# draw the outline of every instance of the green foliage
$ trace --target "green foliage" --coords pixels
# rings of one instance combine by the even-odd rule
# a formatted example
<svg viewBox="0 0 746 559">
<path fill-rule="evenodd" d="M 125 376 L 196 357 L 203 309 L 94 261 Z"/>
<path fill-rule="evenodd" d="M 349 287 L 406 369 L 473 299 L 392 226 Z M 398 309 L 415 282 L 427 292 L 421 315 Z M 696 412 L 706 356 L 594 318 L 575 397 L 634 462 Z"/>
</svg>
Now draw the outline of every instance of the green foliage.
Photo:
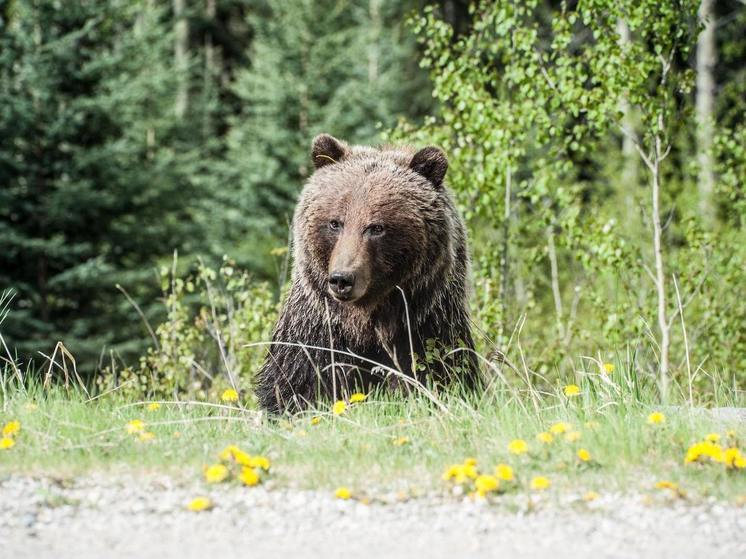
<svg viewBox="0 0 746 559">
<path fill-rule="evenodd" d="M 160 269 L 166 318 L 153 332 L 153 345 L 134 367 L 128 366 L 120 371 L 114 363 L 97 378 L 99 389 L 108 390 L 116 388 L 133 395 L 144 394 L 163 398 L 187 396 L 201 398 L 214 397 L 227 387 L 234 387 L 244 394 L 247 402 L 253 401 L 252 381 L 264 358 L 265 345 L 250 345 L 269 340 L 277 315 L 277 306 L 273 293 L 267 284 L 254 282 L 247 273 L 237 270 L 233 261 L 226 259 L 217 272 L 201 263 L 195 273 L 184 278 L 175 274 L 176 267 Z"/>
<path fill-rule="evenodd" d="M 656 314 L 656 285 L 647 275 L 652 270 L 649 195 L 640 186 L 623 182 L 622 165 L 612 164 L 630 156 L 620 152 L 620 139 L 627 133 L 640 147 L 639 167 L 654 160 L 657 141 L 661 152 L 673 151 L 662 167 L 667 313 L 673 326 L 676 374 L 687 375 L 683 330 L 679 328 L 677 287 L 684 311 L 691 370 L 707 360 L 705 370 L 743 379 L 743 306 L 732 287 L 744 281 L 743 251 L 730 243 L 742 237 L 742 176 L 743 137 L 726 129 L 719 138 L 720 196 L 731 198 L 723 214 L 731 216 L 718 231 L 704 232 L 698 216 L 690 211 L 696 187 L 684 163 L 692 147 L 679 139 L 680 122 L 691 119 L 693 73 L 687 64 L 700 29 L 696 17 L 699 2 L 609 2 L 598 0 L 552 10 L 537 2 L 481 2 L 473 7 L 473 27 L 460 37 L 431 9 L 413 19 L 413 27 L 425 49 L 422 65 L 429 69 L 440 112 L 419 128 L 403 121 L 391 138 L 443 145 L 452 158 L 448 176 L 471 227 L 476 281 L 475 322 L 482 328 L 482 350 L 520 348 L 533 369 L 543 374 L 568 368 L 566 356 L 604 354 L 612 348 L 631 347 L 648 355 L 641 365 L 652 372 L 656 369 Z M 624 42 L 619 35 L 619 20 L 628 26 L 631 38 Z M 714 312 L 718 313 L 716 335 L 713 329 Z M 693 375 L 703 381 L 701 369 Z"/>
<path fill-rule="evenodd" d="M 158 260 L 178 246 L 188 252 L 199 245 L 191 214 L 198 196 L 188 178 L 193 169 L 193 155 L 182 150 L 178 140 L 180 124 L 172 113 L 175 74 L 170 68 L 170 34 L 162 25 L 162 11 L 137 2 L 121 0 L 99 4 L 19 1 L 0 3 L 4 17 L 0 22 L 0 171 L 0 285 L 12 287 L 17 293 L 12 318 L 4 326 L 10 345 L 25 359 L 39 351 L 47 352 L 61 339 L 82 362 L 93 366 L 104 346 L 130 359 L 143 349 L 137 323 L 131 319 L 131 309 L 114 285 L 120 284 L 145 303 L 154 295 L 152 271 Z M 146 313 L 152 317 L 153 306 L 146 304 Z"/>
</svg>

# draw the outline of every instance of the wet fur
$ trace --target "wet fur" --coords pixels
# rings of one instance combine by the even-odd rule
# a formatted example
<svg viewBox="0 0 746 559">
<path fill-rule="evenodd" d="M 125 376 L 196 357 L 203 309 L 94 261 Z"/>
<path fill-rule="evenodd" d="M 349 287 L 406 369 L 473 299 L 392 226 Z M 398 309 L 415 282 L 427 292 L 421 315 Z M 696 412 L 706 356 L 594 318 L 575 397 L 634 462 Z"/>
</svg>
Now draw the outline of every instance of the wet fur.
<svg viewBox="0 0 746 559">
<path fill-rule="evenodd" d="M 411 353 L 404 302 L 397 285 L 406 293 L 414 352 L 422 359 L 427 338 L 437 339 L 446 348 L 462 347 L 473 349 L 467 302 L 469 259 L 464 225 L 442 180 L 448 162 L 439 150 L 429 153 L 406 148 L 349 147 L 328 136 L 316 138 L 312 155 L 317 168 L 300 195 L 293 220 L 294 264 L 291 289 L 273 334 L 273 342 L 289 342 L 350 352 L 411 375 Z M 383 382 L 396 387 L 399 383 L 374 368 L 373 364 L 329 351 L 273 344 L 258 377 L 257 393 L 262 407 L 273 412 L 301 408 L 322 398 L 338 398 L 355 390 L 366 390 Z M 377 220 L 386 223 L 386 237 L 368 255 L 371 272 L 369 293 L 354 303 L 339 303 L 327 291 L 330 258 L 337 240 L 328 232 L 328 221 L 340 213 L 350 227 Z M 474 356 L 461 352 L 466 364 L 465 384 L 473 385 L 478 375 Z M 431 367 L 429 374 L 438 382 L 448 381 L 448 365 Z M 336 375 L 332 378 L 332 359 Z"/>
</svg>

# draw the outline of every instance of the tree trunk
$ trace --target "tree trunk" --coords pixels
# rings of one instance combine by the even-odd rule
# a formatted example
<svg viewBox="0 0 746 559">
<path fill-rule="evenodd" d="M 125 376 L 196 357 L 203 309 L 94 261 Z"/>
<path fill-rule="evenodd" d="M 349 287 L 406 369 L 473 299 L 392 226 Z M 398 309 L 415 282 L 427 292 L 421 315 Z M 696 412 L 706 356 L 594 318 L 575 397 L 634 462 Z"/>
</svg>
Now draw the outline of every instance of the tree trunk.
<svg viewBox="0 0 746 559">
<path fill-rule="evenodd" d="M 371 30 L 371 37 L 368 50 L 368 80 L 371 85 L 378 79 L 379 71 L 379 41 L 381 25 L 380 0 L 369 0 L 369 14 Z"/>
<path fill-rule="evenodd" d="M 622 126 L 630 133 L 622 135 L 622 153 L 623 157 L 622 184 L 628 215 L 634 215 L 635 211 L 634 192 L 638 182 L 638 159 L 635 146 L 635 141 L 636 135 L 634 118 L 631 113 L 631 108 L 627 99 L 623 97 L 620 102 L 620 109 L 622 113 Z M 624 49 L 630 42 L 630 31 L 627 23 L 620 18 L 617 22 L 617 31 L 619 35 L 619 44 Z"/>
<path fill-rule="evenodd" d="M 188 24 L 185 13 L 186 7 L 186 0 L 173 0 L 174 32 L 175 36 L 174 53 L 174 62 L 178 73 L 179 83 L 176 95 L 175 106 L 175 113 L 177 117 L 182 118 L 186 113 L 188 102 L 188 86 L 189 82 L 188 67 Z"/>
<path fill-rule="evenodd" d="M 716 59 L 714 0 L 702 0 L 699 10 L 699 18 L 704 24 L 704 28 L 699 37 L 697 46 L 696 63 L 697 78 L 696 86 L 697 140 L 697 155 L 699 171 L 698 182 L 699 209 L 700 213 L 707 224 L 712 225 L 714 218 L 713 194 L 715 179 L 713 158 L 712 153 L 714 130 L 714 97 L 715 93 L 714 70 Z"/>
<path fill-rule="evenodd" d="M 210 102 L 215 89 L 214 86 L 215 79 L 218 74 L 216 71 L 216 56 L 212 33 L 212 27 L 215 23 L 216 11 L 216 0 L 206 0 L 205 11 L 205 17 L 211 27 L 205 36 L 205 42 L 204 46 L 205 58 L 203 93 L 205 101 L 205 106 L 203 112 L 203 137 L 206 141 L 211 134 L 212 130 L 211 113 L 211 107 Z"/>
</svg>

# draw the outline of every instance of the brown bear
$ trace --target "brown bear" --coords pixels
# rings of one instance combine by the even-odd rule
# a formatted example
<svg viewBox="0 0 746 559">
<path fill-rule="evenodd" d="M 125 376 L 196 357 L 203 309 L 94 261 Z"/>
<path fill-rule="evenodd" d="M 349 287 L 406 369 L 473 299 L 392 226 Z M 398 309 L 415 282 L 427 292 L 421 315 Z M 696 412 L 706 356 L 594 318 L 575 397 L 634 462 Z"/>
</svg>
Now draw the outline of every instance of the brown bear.
<svg viewBox="0 0 746 559">
<path fill-rule="evenodd" d="M 366 391 L 375 386 L 409 387 L 444 383 L 455 378 L 467 386 L 474 386 L 479 376 L 473 346 L 467 302 L 469 261 L 465 228 L 443 181 L 449 164 L 444 152 L 433 146 L 416 151 L 409 148 L 350 146 L 325 133 L 313 140 L 312 157 L 315 170 L 302 191 L 293 218 L 293 248 L 294 264 L 291 289 L 282 309 L 265 362 L 258 376 L 257 394 L 262 408 L 274 412 L 301 409 L 322 399 L 340 399 L 354 391 Z"/>
</svg>

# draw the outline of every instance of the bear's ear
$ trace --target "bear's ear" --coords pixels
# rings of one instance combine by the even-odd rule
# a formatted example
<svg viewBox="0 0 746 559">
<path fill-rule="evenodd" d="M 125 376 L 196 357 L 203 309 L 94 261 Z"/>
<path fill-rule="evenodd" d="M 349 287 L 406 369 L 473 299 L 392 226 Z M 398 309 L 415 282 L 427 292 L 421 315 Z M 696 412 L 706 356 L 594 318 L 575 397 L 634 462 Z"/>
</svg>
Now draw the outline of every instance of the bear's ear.
<svg viewBox="0 0 746 559">
<path fill-rule="evenodd" d="M 346 144 L 328 134 L 320 134 L 314 138 L 312 145 L 312 157 L 315 168 L 318 169 L 329 164 L 337 163 L 343 160 L 348 153 L 348 148 Z"/>
<path fill-rule="evenodd" d="M 413 157 L 410 163 L 410 169 L 426 178 L 438 189 L 442 187 L 444 178 L 448 167 L 448 162 L 445 153 L 437 147 L 429 146 L 417 152 Z"/>
</svg>

